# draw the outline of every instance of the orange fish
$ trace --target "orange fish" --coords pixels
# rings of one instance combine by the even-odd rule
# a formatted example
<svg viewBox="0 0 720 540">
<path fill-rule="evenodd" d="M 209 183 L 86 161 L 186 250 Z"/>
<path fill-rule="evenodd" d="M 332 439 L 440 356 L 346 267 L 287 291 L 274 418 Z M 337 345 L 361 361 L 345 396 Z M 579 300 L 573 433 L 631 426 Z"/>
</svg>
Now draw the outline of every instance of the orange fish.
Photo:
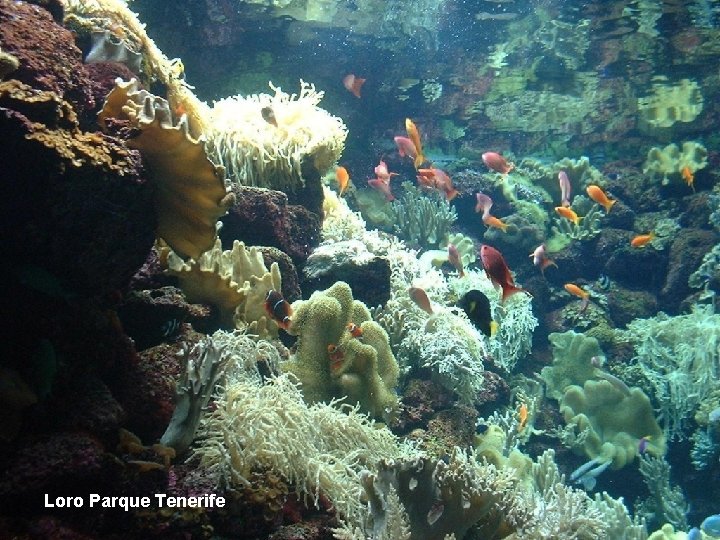
<svg viewBox="0 0 720 540">
<path fill-rule="evenodd" d="M 342 362 L 344 355 L 337 345 L 331 343 L 327 347 L 328 356 L 330 360 L 330 365 L 331 371 L 335 371 L 342 366 Z"/>
<path fill-rule="evenodd" d="M 571 221 L 577 226 L 582 218 L 577 215 L 575 211 L 568 207 L 560 206 L 562 207 L 555 207 L 555 211 L 561 216 Z"/>
<path fill-rule="evenodd" d="M 577 285 L 573 283 L 568 283 L 564 285 L 565 290 L 569 293 L 580 298 L 582 300 L 579 312 L 582 313 L 586 310 L 589 304 L 590 294 L 586 291 Z"/>
<path fill-rule="evenodd" d="M 362 330 L 360 326 L 354 323 L 350 323 L 347 325 L 347 329 L 351 335 L 355 338 L 360 338 L 363 334 Z"/>
<path fill-rule="evenodd" d="M 517 431 L 522 432 L 525 428 L 527 424 L 528 418 L 528 409 L 526 403 L 521 403 L 521 404 L 518 410 L 518 420 Z"/>
<path fill-rule="evenodd" d="M 433 314 L 433 311 L 431 303 L 424 289 L 415 287 L 410 287 L 408 290 L 409 295 L 413 302 L 424 311 L 429 314 Z"/>
<path fill-rule="evenodd" d="M 358 98 L 362 97 L 361 96 L 361 89 L 366 80 L 362 78 L 357 77 L 353 74 L 347 74 L 343 79 L 343 84 L 345 88 Z"/>
<path fill-rule="evenodd" d="M 289 303 L 284 298 L 280 292 L 276 290 L 271 290 L 267 293 L 264 306 L 266 311 L 270 318 L 276 322 L 279 327 L 287 330 L 291 321 L 292 309 Z"/>
<path fill-rule="evenodd" d="M 407 133 L 416 150 L 416 154 L 414 160 L 414 165 L 417 170 L 426 160 L 422 150 L 422 145 L 419 130 L 410 118 L 406 118 L 405 123 Z"/>
<path fill-rule="evenodd" d="M 694 184 L 694 176 L 692 170 L 688 166 L 684 166 L 681 171 L 682 178 L 688 186 L 692 188 L 693 192 L 695 191 Z"/>
<path fill-rule="evenodd" d="M 453 200 L 459 193 L 454 187 L 451 178 L 443 170 L 432 167 L 428 169 L 419 168 L 417 178 L 419 184 L 424 187 L 437 190 L 443 193 L 448 201 Z"/>
<path fill-rule="evenodd" d="M 636 236 L 631 239 L 630 245 L 635 248 L 640 248 L 645 246 L 652 241 L 655 237 L 654 233 L 650 233 Z"/>
<path fill-rule="evenodd" d="M 345 167 L 340 166 L 335 171 L 336 175 L 336 179 L 338 184 L 339 190 L 339 195 L 341 198 L 349 185 L 350 179 L 349 174 Z"/>
<path fill-rule="evenodd" d="M 507 231 L 508 225 L 500 219 L 496 217 L 491 215 L 483 216 L 483 223 L 489 227 L 494 228 L 501 229 L 505 234 Z"/>
<path fill-rule="evenodd" d="M 595 185 L 589 185 L 586 189 L 588 196 L 595 202 L 599 204 L 605 208 L 606 213 L 608 213 L 612 207 L 617 201 L 613 199 L 609 199 L 605 193 L 599 186 Z"/>
</svg>

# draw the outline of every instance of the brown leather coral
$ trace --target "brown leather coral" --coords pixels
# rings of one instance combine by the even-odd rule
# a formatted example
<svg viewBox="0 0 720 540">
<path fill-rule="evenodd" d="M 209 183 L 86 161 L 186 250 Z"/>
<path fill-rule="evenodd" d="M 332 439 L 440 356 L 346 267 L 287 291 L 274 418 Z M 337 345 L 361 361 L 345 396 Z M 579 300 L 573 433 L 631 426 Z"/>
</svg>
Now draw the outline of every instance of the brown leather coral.
<svg viewBox="0 0 720 540">
<path fill-rule="evenodd" d="M 227 191 L 224 181 L 224 169 L 213 164 L 207 157 L 203 143 L 189 136 L 187 121 L 184 115 L 176 123 L 166 100 L 139 89 L 136 81 L 124 82 L 118 80 L 115 87 L 108 97 L 97 121 L 104 127 L 109 117 L 129 121 L 131 125 L 140 131 L 139 135 L 129 140 L 127 145 L 140 151 L 156 186 L 158 221 L 157 235 L 168 243 L 178 254 L 196 259 L 204 252 L 213 247 L 216 237 L 216 222 L 227 210 L 235 198 Z"/>
</svg>

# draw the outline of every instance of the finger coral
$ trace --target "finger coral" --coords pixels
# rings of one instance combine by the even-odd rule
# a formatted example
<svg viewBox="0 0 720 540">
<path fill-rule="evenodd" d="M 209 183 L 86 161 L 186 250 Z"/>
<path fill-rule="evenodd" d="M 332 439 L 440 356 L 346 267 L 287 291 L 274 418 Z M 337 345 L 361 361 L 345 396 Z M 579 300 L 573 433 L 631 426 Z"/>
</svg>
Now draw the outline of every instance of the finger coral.
<svg viewBox="0 0 720 540">
<path fill-rule="evenodd" d="M 299 94 L 286 94 L 280 87 L 270 86 L 274 94 L 258 94 L 229 97 L 216 102 L 210 113 L 211 130 L 207 133 L 209 154 L 213 160 L 225 166 L 229 177 L 234 181 L 244 185 L 266 187 L 287 191 L 305 184 L 300 170 L 304 160 L 310 160 L 317 171 L 324 173 L 341 155 L 347 135 L 347 129 L 341 119 L 331 115 L 318 106 L 325 92 L 315 90 L 315 86 L 302 80 Z M 274 117 L 274 124 L 264 119 L 263 110 L 271 111 Z"/>
<path fill-rule="evenodd" d="M 234 200 L 234 196 L 227 192 L 224 182 L 224 170 L 211 162 L 207 157 L 203 143 L 189 137 L 187 118 L 184 114 L 176 124 L 167 101 L 139 88 L 136 80 L 125 83 L 119 80 L 108 97 L 98 120 L 101 125 L 106 125 L 108 117 L 127 121 L 141 133 L 128 141 L 128 145 L 139 150 L 147 163 L 156 186 L 158 221 L 157 235 L 164 240 L 177 252 L 187 257 L 196 258 L 212 247 L 216 237 L 216 222 L 227 210 Z"/>
</svg>

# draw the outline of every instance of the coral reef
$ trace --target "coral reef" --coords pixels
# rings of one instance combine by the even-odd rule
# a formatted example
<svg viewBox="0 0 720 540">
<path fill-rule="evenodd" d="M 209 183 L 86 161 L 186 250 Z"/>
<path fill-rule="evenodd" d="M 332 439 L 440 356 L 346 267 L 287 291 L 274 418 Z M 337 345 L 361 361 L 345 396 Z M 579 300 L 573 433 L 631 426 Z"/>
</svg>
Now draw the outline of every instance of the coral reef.
<svg viewBox="0 0 720 540">
<path fill-rule="evenodd" d="M 663 433 L 655 418 L 653 409 L 649 399 L 641 389 L 633 388 L 628 391 L 608 380 L 595 381 L 587 380 L 582 387 L 573 385 L 566 388 L 560 404 L 560 411 L 577 437 L 571 448 L 577 452 L 585 455 L 599 465 L 610 462 L 613 469 L 619 469 L 631 463 L 638 456 L 638 441 L 645 436 L 650 441 L 646 451 L 659 456 L 664 454 L 666 441 Z"/>
<path fill-rule="evenodd" d="M 405 181 L 402 185 L 404 192 L 402 196 L 392 204 L 392 210 L 394 217 L 394 229 L 397 235 L 413 246 L 427 248 L 440 245 L 445 243 L 451 227 L 458 217 L 455 210 L 442 195 L 436 192 L 425 194 L 418 188 Z"/>
<path fill-rule="evenodd" d="M 693 141 L 685 141 L 680 149 L 677 144 L 672 143 L 663 148 L 653 146 L 649 151 L 642 171 L 654 177 L 662 176 L 662 184 L 667 185 L 672 177 L 682 180 L 682 172 L 686 167 L 692 175 L 697 171 L 706 167 L 708 163 L 707 158 L 707 151 L 703 144 Z"/>
</svg>

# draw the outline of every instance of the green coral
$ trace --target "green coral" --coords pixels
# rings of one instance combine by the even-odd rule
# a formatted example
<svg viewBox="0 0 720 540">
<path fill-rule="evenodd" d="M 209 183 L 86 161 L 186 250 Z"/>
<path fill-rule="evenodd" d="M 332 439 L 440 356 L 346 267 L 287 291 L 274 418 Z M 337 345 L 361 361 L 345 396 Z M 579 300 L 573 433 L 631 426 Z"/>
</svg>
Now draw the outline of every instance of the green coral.
<svg viewBox="0 0 720 540">
<path fill-rule="evenodd" d="M 358 403 L 362 410 L 377 418 L 391 416 L 397 407 L 397 397 L 394 392 L 399 374 L 398 365 L 391 351 L 387 334 L 377 323 L 373 322 L 366 306 L 361 302 L 354 300 L 349 285 L 343 282 L 338 282 L 325 291 L 316 291 L 309 300 L 295 302 L 289 333 L 298 336 L 297 350 L 291 359 L 283 364 L 282 370 L 293 374 L 301 381 L 303 395 L 309 403 L 325 402 L 345 397 L 350 404 Z M 347 329 L 350 322 L 360 327 L 362 335 L 356 339 Z M 329 347 L 337 347 L 333 354 L 329 351 Z"/>
<path fill-rule="evenodd" d="M 599 345 L 597 339 L 572 331 L 561 333 L 550 333 L 549 338 L 553 351 L 553 364 L 542 369 L 540 375 L 547 385 L 547 395 L 557 400 L 561 399 L 567 387 L 571 385 L 583 385 L 585 381 L 595 378 L 595 367 L 590 360 L 595 357 L 603 358 L 604 354 Z"/>
<path fill-rule="evenodd" d="M 682 180 L 682 172 L 686 167 L 693 174 L 698 170 L 705 168 L 708 164 L 708 155 L 706 147 L 700 143 L 692 141 L 685 141 L 680 149 L 677 144 L 669 144 L 663 148 L 653 147 L 649 150 L 643 168 L 643 173 L 648 174 L 653 179 L 661 176 L 663 185 L 669 184 L 671 178 Z"/>
<path fill-rule="evenodd" d="M 660 456 L 665 453 L 665 435 L 655 419 L 653 408 L 647 395 L 637 387 L 625 391 L 608 380 L 595 381 L 587 380 L 582 387 L 573 384 L 565 392 L 560 405 L 560 411 L 565 420 L 574 431 L 577 437 L 572 447 L 575 452 L 603 462 L 610 461 L 613 469 L 619 469 L 632 462 L 638 454 L 638 441 L 644 437 L 648 439 L 647 452 Z"/>
<path fill-rule="evenodd" d="M 554 223 L 551 228 L 553 234 L 546 242 L 547 250 L 552 253 L 561 250 L 575 240 L 583 241 L 592 239 L 600 233 L 601 229 L 601 224 L 604 214 L 601 208 L 598 204 L 594 204 L 587 198 L 583 196 L 578 196 L 573 199 L 573 206 L 575 210 L 581 218 L 577 224 L 566 218 L 561 216 L 554 218 Z"/>
</svg>

